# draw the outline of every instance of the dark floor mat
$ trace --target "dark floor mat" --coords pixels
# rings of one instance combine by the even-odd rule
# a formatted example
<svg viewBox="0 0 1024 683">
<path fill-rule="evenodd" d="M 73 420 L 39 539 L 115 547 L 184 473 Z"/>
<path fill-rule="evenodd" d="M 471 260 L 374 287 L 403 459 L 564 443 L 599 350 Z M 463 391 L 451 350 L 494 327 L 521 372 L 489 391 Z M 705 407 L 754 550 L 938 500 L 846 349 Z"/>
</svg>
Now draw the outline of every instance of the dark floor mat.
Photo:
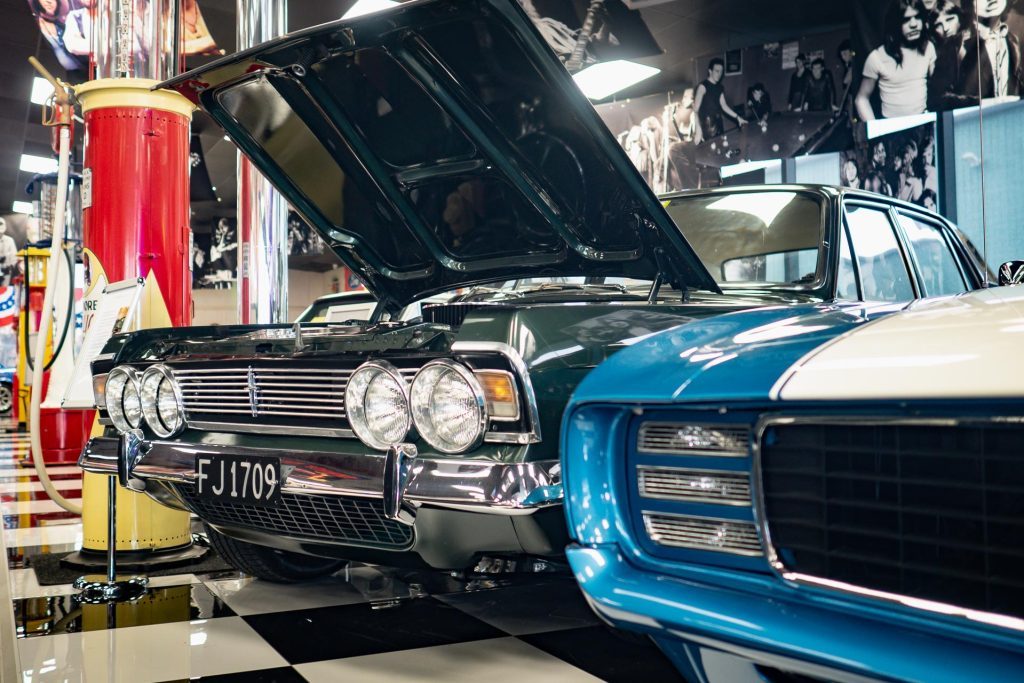
<svg viewBox="0 0 1024 683">
<path fill-rule="evenodd" d="M 61 560 L 68 553 L 55 553 L 31 556 L 27 561 L 27 565 L 35 570 L 39 585 L 52 585 L 69 584 L 79 577 L 86 573 L 103 573 L 103 570 L 98 568 L 86 571 L 80 568 L 66 567 L 61 564 Z M 144 572 L 131 572 L 143 574 L 150 577 L 183 574 L 211 573 L 232 570 L 232 567 L 223 560 L 211 548 L 208 553 L 198 562 L 173 566 Z"/>
</svg>

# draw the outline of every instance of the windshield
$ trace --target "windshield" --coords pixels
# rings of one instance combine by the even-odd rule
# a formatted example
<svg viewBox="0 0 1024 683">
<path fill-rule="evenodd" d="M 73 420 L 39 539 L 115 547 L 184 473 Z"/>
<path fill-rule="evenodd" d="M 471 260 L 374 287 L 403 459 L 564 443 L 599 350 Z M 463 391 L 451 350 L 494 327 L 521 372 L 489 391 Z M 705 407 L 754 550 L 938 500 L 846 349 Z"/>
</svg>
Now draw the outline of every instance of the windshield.
<svg viewBox="0 0 1024 683">
<path fill-rule="evenodd" d="M 342 322 L 353 320 L 365 321 L 369 320 L 376 306 L 376 299 L 369 292 L 356 292 L 342 297 L 330 295 L 317 299 L 299 315 L 295 322 L 308 322 L 319 323 Z"/>
<path fill-rule="evenodd" d="M 811 195 L 787 191 L 767 191 L 704 195 L 671 199 L 666 210 L 719 285 L 782 285 L 807 284 L 816 281 L 821 268 L 823 233 L 822 200 Z"/>
</svg>

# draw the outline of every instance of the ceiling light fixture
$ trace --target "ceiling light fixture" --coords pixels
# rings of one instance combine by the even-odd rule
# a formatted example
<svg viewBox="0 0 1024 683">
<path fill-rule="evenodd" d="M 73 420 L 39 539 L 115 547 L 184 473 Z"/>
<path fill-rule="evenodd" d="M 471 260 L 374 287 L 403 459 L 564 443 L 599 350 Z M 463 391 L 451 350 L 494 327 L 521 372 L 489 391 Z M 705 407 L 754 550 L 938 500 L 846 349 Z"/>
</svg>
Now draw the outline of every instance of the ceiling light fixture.
<svg viewBox="0 0 1024 683">
<path fill-rule="evenodd" d="M 49 97 L 53 94 L 54 90 L 53 86 L 45 78 L 35 77 L 33 81 L 32 89 L 30 99 L 32 103 L 41 105 L 45 104 Z"/>
<path fill-rule="evenodd" d="M 21 154 L 19 169 L 25 172 L 41 174 L 58 172 L 58 164 L 57 160 L 52 158 L 25 154 Z"/>
<path fill-rule="evenodd" d="M 661 70 L 657 68 L 625 60 L 614 60 L 594 64 L 575 74 L 573 78 L 583 94 L 592 100 L 600 100 L 624 89 L 658 74 Z"/>
<path fill-rule="evenodd" d="M 30 215 L 34 213 L 33 203 L 25 201 L 13 201 L 12 210 L 15 213 L 28 214 Z"/>
<path fill-rule="evenodd" d="M 395 0 L 358 0 L 341 18 L 348 19 L 372 13 L 399 5 L 400 3 Z"/>
</svg>

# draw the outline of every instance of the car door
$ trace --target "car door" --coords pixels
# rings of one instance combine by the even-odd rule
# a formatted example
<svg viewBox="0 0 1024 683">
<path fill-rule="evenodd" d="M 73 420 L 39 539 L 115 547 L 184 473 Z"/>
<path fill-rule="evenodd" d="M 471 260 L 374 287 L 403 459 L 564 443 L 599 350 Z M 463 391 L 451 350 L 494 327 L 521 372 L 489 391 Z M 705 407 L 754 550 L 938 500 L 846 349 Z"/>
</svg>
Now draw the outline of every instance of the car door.
<svg viewBox="0 0 1024 683">
<path fill-rule="evenodd" d="M 966 260 L 953 232 L 944 224 L 933 216 L 901 207 L 894 207 L 894 216 L 905 241 L 910 258 L 912 270 L 916 275 L 920 285 L 921 296 L 927 297 L 958 294 L 980 287 L 980 280 L 970 262 Z"/>
<path fill-rule="evenodd" d="M 853 290 L 849 286 L 849 273 L 844 273 L 842 252 L 849 250 L 850 266 L 857 283 L 858 299 L 866 301 L 899 302 L 912 300 L 922 295 L 901 234 L 894 223 L 893 217 L 888 205 L 867 200 L 848 200 L 844 201 L 843 217 L 844 231 L 850 243 L 841 246 L 839 285 L 847 294 Z"/>
</svg>

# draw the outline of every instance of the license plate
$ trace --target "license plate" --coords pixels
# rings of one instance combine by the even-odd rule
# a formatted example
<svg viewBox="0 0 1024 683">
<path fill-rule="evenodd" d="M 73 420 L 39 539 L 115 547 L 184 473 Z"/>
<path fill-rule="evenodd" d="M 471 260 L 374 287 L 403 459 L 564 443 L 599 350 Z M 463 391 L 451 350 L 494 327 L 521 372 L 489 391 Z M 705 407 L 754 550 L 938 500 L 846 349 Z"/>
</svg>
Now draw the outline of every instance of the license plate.
<svg viewBox="0 0 1024 683">
<path fill-rule="evenodd" d="M 280 471 L 280 462 L 279 458 L 251 457 L 232 455 L 200 455 L 195 458 L 196 486 L 197 496 L 202 499 L 270 507 L 277 505 L 280 499 L 281 476 Z"/>
</svg>

